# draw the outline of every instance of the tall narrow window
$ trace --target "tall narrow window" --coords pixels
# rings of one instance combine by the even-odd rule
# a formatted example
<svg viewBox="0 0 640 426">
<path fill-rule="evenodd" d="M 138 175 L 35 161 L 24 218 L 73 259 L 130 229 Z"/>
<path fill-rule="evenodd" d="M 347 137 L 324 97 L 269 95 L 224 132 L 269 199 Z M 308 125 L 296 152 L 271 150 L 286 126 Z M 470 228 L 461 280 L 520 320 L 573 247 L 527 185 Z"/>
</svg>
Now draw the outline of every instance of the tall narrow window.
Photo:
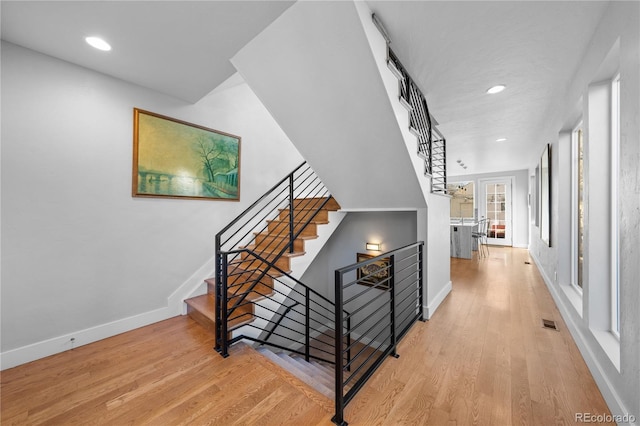
<svg viewBox="0 0 640 426">
<path fill-rule="evenodd" d="M 612 113 L 611 122 L 611 169 L 612 173 L 611 178 L 611 287 L 612 323 L 611 328 L 613 333 L 618 337 L 620 332 L 620 304 L 619 281 L 619 213 L 618 209 L 619 197 L 618 185 L 619 179 L 620 135 L 620 75 L 618 75 L 612 80 L 611 101 L 611 109 Z"/>
<path fill-rule="evenodd" d="M 572 138 L 573 154 L 573 180 L 572 213 L 573 218 L 572 235 L 573 235 L 572 248 L 573 267 L 572 270 L 572 284 L 577 288 L 581 290 L 583 286 L 584 254 L 585 209 L 584 147 L 582 122 L 574 129 Z"/>
</svg>

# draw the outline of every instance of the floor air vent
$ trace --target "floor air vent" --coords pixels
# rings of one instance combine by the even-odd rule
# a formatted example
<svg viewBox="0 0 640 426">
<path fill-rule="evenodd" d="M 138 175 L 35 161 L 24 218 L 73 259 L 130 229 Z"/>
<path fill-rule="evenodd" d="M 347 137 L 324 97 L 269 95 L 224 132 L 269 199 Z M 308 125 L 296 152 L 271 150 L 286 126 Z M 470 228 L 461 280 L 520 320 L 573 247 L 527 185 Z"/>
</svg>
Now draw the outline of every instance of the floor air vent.
<svg viewBox="0 0 640 426">
<path fill-rule="evenodd" d="M 543 327 L 545 328 L 552 329 L 558 331 L 555 321 L 546 319 L 542 319 Z"/>
</svg>

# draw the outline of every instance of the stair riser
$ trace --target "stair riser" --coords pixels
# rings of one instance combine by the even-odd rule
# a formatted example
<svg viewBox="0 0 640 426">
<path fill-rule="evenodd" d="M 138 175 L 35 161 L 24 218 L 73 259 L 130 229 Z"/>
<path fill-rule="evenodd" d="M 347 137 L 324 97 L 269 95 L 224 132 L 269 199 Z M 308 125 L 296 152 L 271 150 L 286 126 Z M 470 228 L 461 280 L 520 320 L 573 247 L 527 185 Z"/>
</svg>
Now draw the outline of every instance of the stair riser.
<svg viewBox="0 0 640 426">
<path fill-rule="evenodd" d="M 304 210 L 294 211 L 294 221 L 303 222 L 307 222 L 311 217 L 315 222 L 328 223 L 328 210 L 323 209 L 318 212 L 316 216 L 313 216 L 314 211 L 308 210 Z M 289 219 L 289 209 L 280 210 L 279 217 L 280 220 L 285 220 Z"/>
<path fill-rule="evenodd" d="M 264 251 L 274 252 L 278 252 L 287 246 L 289 242 L 288 238 L 284 238 L 276 236 L 270 236 L 265 234 L 261 234 L 256 236 L 255 245 L 255 249 L 257 252 Z M 294 252 L 304 252 L 304 241 L 300 239 L 296 239 L 294 242 Z"/>
<path fill-rule="evenodd" d="M 241 269 L 263 269 L 266 267 L 264 263 L 255 259 L 249 259 L 247 260 L 232 264 L 229 268 L 238 267 Z M 286 272 L 290 270 L 290 257 L 283 256 L 276 261 L 275 264 L 277 267 Z"/>
<path fill-rule="evenodd" d="M 247 296 L 247 300 L 255 300 L 265 296 L 266 295 L 271 295 L 273 292 L 273 287 L 258 282 L 253 289 Z M 230 298 L 234 294 L 242 294 L 247 292 L 253 286 L 254 282 L 252 281 L 249 281 L 229 287 L 228 292 Z"/>
<path fill-rule="evenodd" d="M 268 233 L 272 235 L 288 235 L 290 231 L 289 223 L 286 219 L 282 221 L 270 221 L 268 225 Z M 317 226 L 315 223 L 311 223 L 306 227 L 304 228 L 300 234 L 302 236 L 317 236 Z M 304 223 L 294 223 L 294 233 L 296 233 L 303 227 Z"/>
<path fill-rule="evenodd" d="M 215 333 L 215 314 L 213 306 L 198 307 L 187 303 L 187 312 L 189 316 L 208 330 Z M 254 304 L 246 304 L 236 309 L 233 314 L 228 326 L 229 330 L 236 328 L 252 320 L 254 313 Z M 235 301 L 229 301 L 228 308 L 230 309 Z M 206 312 L 202 311 L 201 309 L 206 310 Z"/>
</svg>

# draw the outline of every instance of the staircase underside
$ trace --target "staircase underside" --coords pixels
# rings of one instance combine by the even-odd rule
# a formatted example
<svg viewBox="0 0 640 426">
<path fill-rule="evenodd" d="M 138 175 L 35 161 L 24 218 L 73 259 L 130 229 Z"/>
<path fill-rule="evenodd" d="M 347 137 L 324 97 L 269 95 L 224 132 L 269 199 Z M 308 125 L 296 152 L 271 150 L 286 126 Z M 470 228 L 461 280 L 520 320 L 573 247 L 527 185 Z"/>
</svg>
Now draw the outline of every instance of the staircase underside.
<svg viewBox="0 0 640 426">
<path fill-rule="evenodd" d="M 341 201 L 342 209 L 349 210 L 411 208 L 424 208 L 426 204 L 409 156 L 389 98 L 354 2 L 297 2 L 264 31 L 243 48 L 232 60 L 241 75 L 334 196 Z"/>
</svg>

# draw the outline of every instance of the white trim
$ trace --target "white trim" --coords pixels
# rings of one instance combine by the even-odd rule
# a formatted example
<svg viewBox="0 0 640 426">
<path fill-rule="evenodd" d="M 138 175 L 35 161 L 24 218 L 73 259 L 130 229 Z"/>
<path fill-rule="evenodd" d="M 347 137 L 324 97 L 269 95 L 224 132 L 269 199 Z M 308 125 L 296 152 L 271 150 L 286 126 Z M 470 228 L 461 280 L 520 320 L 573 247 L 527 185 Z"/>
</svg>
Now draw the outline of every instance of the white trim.
<svg viewBox="0 0 640 426">
<path fill-rule="evenodd" d="M 529 248 L 529 244 L 513 244 L 512 247 L 515 248 L 523 248 L 527 249 Z"/>
<path fill-rule="evenodd" d="M 611 251 L 610 255 L 611 259 L 611 282 L 609 291 L 611 311 L 610 328 L 613 335 L 619 342 L 620 338 L 619 285 L 620 270 L 619 265 L 619 186 L 620 168 L 619 164 L 620 148 L 620 75 L 619 73 L 612 79 L 611 86 L 611 202 L 611 233 Z"/>
<path fill-rule="evenodd" d="M 176 316 L 173 309 L 166 307 L 86 329 L 67 334 L 0 353 L 0 369 L 6 369 L 62 352 L 97 341 Z"/>
<path fill-rule="evenodd" d="M 584 134 L 583 119 L 582 116 L 571 132 L 571 199 L 571 220 L 570 224 L 571 228 L 571 270 L 570 277 L 571 285 L 582 294 L 582 288 L 577 284 L 578 274 L 578 246 L 577 242 L 578 234 L 578 165 L 579 161 L 578 142 L 578 131 L 582 131 L 583 145 L 583 154 L 584 152 Z M 586 180 L 583 189 L 583 206 L 586 206 L 584 198 L 586 190 Z M 585 173 L 584 166 L 584 162 L 585 158 L 583 158 L 583 182 Z M 584 270 L 583 272 L 583 281 L 584 279 Z"/>
<path fill-rule="evenodd" d="M 447 296 L 452 290 L 452 281 L 448 281 L 448 282 L 429 304 L 423 307 L 423 313 L 425 319 L 430 319 L 433 315 L 439 306 L 444 300 Z"/>
<path fill-rule="evenodd" d="M 626 408 L 622 399 L 607 376 L 604 369 L 591 348 L 588 341 L 588 336 L 583 333 L 575 322 L 573 317 L 569 309 L 542 267 L 539 260 L 534 253 L 534 251 L 530 251 L 530 255 L 539 271 L 565 323 L 593 377 L 607 404 L 613 415 L 622 415 L 632 412 Z"/>
</svg>

